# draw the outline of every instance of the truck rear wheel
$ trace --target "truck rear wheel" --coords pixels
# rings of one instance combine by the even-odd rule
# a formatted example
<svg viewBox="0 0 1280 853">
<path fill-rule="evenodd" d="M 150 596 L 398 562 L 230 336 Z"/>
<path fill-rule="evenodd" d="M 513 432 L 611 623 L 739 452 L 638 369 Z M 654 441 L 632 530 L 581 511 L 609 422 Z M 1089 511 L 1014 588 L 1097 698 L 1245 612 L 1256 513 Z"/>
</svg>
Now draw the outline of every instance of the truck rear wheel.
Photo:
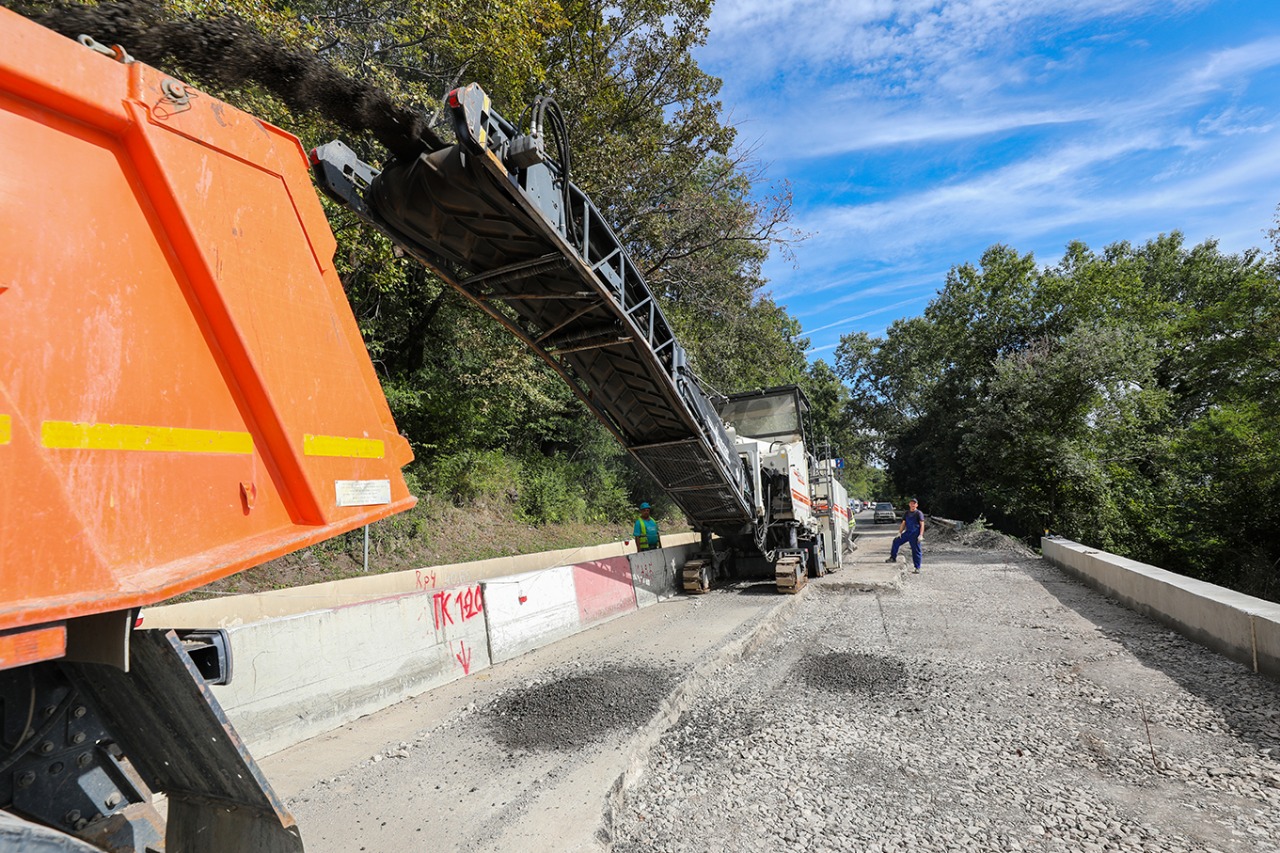
<svg viewBox="0 0 1280 853">
<path fill-rule="evenodd" d="M 0 851 L 22 851 L 22 853 L 102 853 L 98 848 L 94 847 L 81 840 L 49 827 L 29 821 L 7 812 L 0 811 Z"/>
</svg>

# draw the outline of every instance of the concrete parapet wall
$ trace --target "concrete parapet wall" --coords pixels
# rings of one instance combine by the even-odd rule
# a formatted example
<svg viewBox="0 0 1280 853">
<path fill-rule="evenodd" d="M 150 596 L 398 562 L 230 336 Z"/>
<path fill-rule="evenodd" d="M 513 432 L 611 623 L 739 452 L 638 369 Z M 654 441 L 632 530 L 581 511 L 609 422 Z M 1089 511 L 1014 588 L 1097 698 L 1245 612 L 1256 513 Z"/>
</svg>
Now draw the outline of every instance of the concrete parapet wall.
<svg viewBox="0 0 1280 853">
<path fill-rule="evenodd" d="M 629 540 L 599 545 L 369 575 L 267 592 L 150 608 L 145 611 L 146 627 L 219 628 L 377 599 L 404 593 L 438 589 L 582 562 L 603 560 L 635 553 L 634 544 Z M 698 542 L 698 534 L 685 533 L 664 537 L 673 546 Z M 225 603 L 233 598 L 234 606 Z"/>
<path fill-rule="evenodd" d="M 1271 678 L 1280 680 L 1280 605 L 1059 538 L 1046 538 L 1041 541 L 1043 557 L 1134 610 L 1173 628 L 1188 637 Z"/>
<path fill-rule="evenodd" d="M 227 629 L 233 657 L 233 681 L 212 691 L 255 756 L 264 756 L 441 685 L 635 610 L 642 599 L 647 604 L 675 594 L 675 574 L 698 537 L 682 534 L 672 547 L 639 555 L 619 544 L 349 579 L 263 594 L 227 597 L 145 610 L 144 627 L 219 627 Z M 501 567 L 534 566 L 537 570 L 489 575 Z M 443 586 L 444 578 L 467 577 L 466 584 Z M 642 558 L 638 574 L 631 559 Z M 552 561 L 568 556 L 564 565 Z"/>
</svg>

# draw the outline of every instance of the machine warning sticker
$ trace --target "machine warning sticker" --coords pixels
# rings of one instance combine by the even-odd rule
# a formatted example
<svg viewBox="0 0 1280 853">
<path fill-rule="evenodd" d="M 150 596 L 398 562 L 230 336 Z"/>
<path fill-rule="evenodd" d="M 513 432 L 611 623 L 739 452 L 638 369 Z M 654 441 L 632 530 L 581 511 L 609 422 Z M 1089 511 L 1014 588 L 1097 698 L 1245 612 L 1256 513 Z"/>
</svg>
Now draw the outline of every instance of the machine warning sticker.
<svg viewBox="0 0 1280 853">
<path fill-rule="evenodd" d="M 391 503 L 391 495 L 390 480 L 335 480 L 336 504 L 341 507 L 376 505 L 385 505 Z"/>
</svg>

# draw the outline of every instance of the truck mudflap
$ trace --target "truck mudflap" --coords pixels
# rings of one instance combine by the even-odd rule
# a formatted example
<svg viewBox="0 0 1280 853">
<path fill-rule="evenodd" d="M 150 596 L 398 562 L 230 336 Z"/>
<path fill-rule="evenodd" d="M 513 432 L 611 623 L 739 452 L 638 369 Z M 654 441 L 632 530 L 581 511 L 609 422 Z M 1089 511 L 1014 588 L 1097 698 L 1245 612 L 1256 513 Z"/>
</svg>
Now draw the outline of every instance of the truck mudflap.
<svg viewBox="0 0 1280 853">
<path fill-rule="evenodd" d="M 174 631 L 144 630 L 133 633 L 128 674 L 114 667 L 94 664 L 64 664 L 67 673 L 102 713 L 106 727 L 148 787 L 168 795 L 168 816 L 164 847 L 171 853 L 227 853 L 234 850 L 261 853 L 301 853 L 303 846 L 297 823 L 270 786 Z"/>
</svg>

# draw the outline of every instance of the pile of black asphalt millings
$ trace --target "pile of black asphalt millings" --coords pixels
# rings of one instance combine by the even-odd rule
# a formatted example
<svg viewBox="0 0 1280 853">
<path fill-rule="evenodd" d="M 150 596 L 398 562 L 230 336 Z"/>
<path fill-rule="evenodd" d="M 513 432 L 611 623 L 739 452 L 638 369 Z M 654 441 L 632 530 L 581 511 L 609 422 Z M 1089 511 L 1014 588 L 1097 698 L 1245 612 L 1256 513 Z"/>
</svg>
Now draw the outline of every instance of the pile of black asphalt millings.
<svg viewBox="0 0 1280 853">
<path fill-rule="evenodd" d="M 370 132 L 397 156 L 411 157 L 422 150 L 421 140 L 430 133 L 425 115 L 397 104 L 380 88 L 349 78 L 309 52 L 288 49 L 271 42 L 244 20 L 234 17 L 172 19 L 165 16 L 159 0 L 122 0 L 87 6 L 65 0 L 38 3 L 33 0 L 0 0 L 2 4 L 71 39 L 86 34 L 104 45 L 121 45 L 134 59 L 164 70 L 175 64 L 188 73 L 229 88 L 253 81 L 265 88 L 297 112 L 315 112 L 352 133 Z"/>
<path fill-rule="evenodd" d="M 821 655 L 806 656 L 795 667 L 794 674 L 809 687 L 833 693 L 868 693 L 882 694 L 894 692 L 905 687 L 908 679 L 907 667 L 902 660 L 875 654 L 858 652 L 829 652 Z"/>
<path fill-rule="evenodd" d="M 672 676 L 658 668 L 635 666 L 606 666 L 588 673 L 571 675 L 510 692 L 497 700 L 487 714 L 487 724 L 496 740 L 509 750 L 548 751 L 566 751 L 581 747 L 614 730 L 641 726 L 650 720 L 669 691 Z"/>
</svg>

